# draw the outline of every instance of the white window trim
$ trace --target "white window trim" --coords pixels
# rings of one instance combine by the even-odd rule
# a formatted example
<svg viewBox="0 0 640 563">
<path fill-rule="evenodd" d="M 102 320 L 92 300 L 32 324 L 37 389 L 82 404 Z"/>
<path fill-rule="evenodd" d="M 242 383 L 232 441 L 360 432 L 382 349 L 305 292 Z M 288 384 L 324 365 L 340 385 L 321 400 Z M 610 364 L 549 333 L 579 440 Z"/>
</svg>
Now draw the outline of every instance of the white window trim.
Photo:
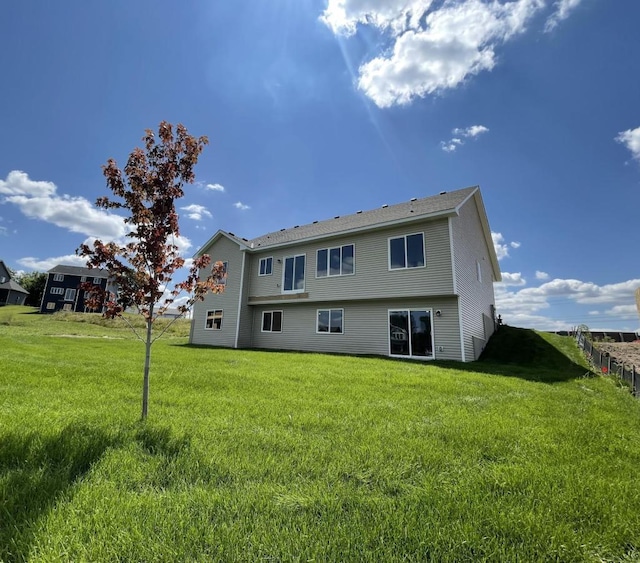
<svg viewBox="0 0 640 563">
<path fill-rule="evenodd" d="M 101 283 L 101 278 L 95 277 L 93 279 L 93 283 L 97 285 L 100 285 Z"/>
<path fill-rule="evenodd" d="M 46 308 L 47 310 L 51 310 L 55 309 L 56 303 L 54 302 L 47 302 Z"/>
<path fill-rule="evenodd" d="M 427 264 L 425 242 L 426 238 L 424 232 L 417 232 L 413 233 L 409 233 L 404 235 L 400 235 L 388 237 L 387 251 L 388 255 L 388 270 L 393 271 L 416 270 L 421 268 L 425 268 Z M 422 241 L 423 257 L 424 265 L 411 267 L 408 266 L 392 268 L 391 265 L 391 240 L 402 238 L 405 240 L 405 263 L 408 262 L 407 249 L 407 238 L 416 235 L 422 235 Z"/>
<path fill-rule="evenodd" d="M 306 280 L 307 266 L 306 253 L 299 254 L 286 256 L 283 259 L 281 291 L 282 294 L 287 294 L 304 293 L 306 286 Z M 304 257 L 304 267 L 303 286 L 301 289 L 297 289 L 285 290 L 286 260 L 290 259 L 294 259 L 294 278 L 293 280 L 295 285 L 295 258 L 299 257 Z"/>
<path fill-rule="evenodd" d="M 400 358 L 424 361 L 436 360 L 435 334 L 433 307 L 415 307 L 407 308 L 399 307 L 388 309 L 386 321 L 387 325 L 387 339 L 389 356 L 395 358 Z M 432 355 L 428 356 L 404 355 L 391 353 L 391 343 L 389 335 L 389 318 L 391 312 L 399 312 L 397 311 L 404 312 L 419 311 L 429 312 L 431 320 L 431 333 Z"/>
<path fill-rule="evenodd" d="M 223 321 L 224 317 L 224 309 L 211 309 L 205 311 L 205 317 L 204 330 L 222 330 Z M 207 322 L 209 319 L 209 313 L 212 312 L 214 313 L 214 317 L 212 317 L 212 320 L 215 320 L 215 315 L 218 310 L 220 313 L 220 328 L 215 327 L 215 321 L 211 327 L 207 327 Z"/>
<path fill-rule="evenodd" d="M 325 335 L 329 335 L 340 336 L 345 334 L 345 323 L 344 308 L 324 308 L 316 310 L 316 334 Z M 331 311 L 341 311 L 342 319 L 342 328 L 341 332 L 331 332 Z M 318 318 L 321 311 L 329 311 L 329 330 L 325 332 L 326 331 L 320 331 L 319 328 Z"/>
<path fill-rule="evenodd" d="M 73 288 L 66 288 L 64 294 L 64 301 L 75 301 L 76 296 L 77 294 L 77 290 Z M 67 297 L 67 295 L 71 293 L 69 292 L 73 292 L 71 297 Z"/>
<path fill-rule="evenodd" d="M 261 332 L 266 333 L 272 333 L 281 334 L 283 331 L 283 325 L 284 317 L 283 310 L 266 310 L 262 312 L 261 323 Z M 273 328 L 273 313 L 281 313 L 281 331 L 267 330 L 264 329 L 264 315 L 271 312 L 272 316 L 272 320 L 271 325 Z"/>
<path fill-rule="evenodd" d="M 258 268 L 258 276 L 260 277 L 269 276 L 273 275 L 273 263 L 274 261 L 273 256 L 267 256 L 269 257 L 264 257 L 259 259 Z M 266 262 L 269 259 L 271 259 L 271 272 L 262 274 L 260 272 L 260 267 L 263 260 Z"/>
<path fill-rule="evenodd" d="M 355 257 L 356 255 L 355 243 L 346 243 L 331 247 L 326 247 L 320 248 L 316 250 L 316 260 L 315 275 L 316 279 L 323 279 L 331 277 L 339 277 L 355 275 L 356 271 Z M 342 274 L 342 248 L 346 246 L 353 246 L 353 272 L 346 274 Z M 339 248 L 341 252 L 341 262 L 340 266 L 341 272 L 338 274 L 330 274 L 330 250 Z M 318 253 L 323 250 L 327 250 L 327 275 L 323 276 L 318 276 Z"/>
<path fill-rule="evenodd" d="M 55 273 L 53 279 L 53 280 L 58 282 L 60 281 L 64 281 L 64 275 L 59 273 Z"/>
<path fill-rule="evenodd" d="M 64 295 L 65 291 L 64 292 L 64 288 L 60 287 L 51 287 L 50 289 L 50 293 L 54 295 Z"/>
</svg>

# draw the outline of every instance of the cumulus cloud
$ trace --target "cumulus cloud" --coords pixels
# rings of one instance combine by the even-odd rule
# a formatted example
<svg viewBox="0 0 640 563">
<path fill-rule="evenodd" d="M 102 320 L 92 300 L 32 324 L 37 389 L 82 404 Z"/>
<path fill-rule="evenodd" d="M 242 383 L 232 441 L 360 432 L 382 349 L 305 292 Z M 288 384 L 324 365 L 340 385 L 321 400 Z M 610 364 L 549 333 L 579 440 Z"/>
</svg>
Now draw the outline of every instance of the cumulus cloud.
<svg viewBox="0 0 640 563">
<path fill-rule="evenodd" d="M 60 264 L 83 267 L 86 267 L 86 259 L 73 254 L 69 254 L 60 256 L 41 259 L 34 257 L 27 257 L 18 259 L 17 262 L 22 266 L 29 270 L 47 271 Z"/>
<path fill-rule="evenodd" d="M 514 273 L 502 272 L 502 282 L 498 282 L 505 286 L 521 286 L 526 285 L 526 280 L 522 276 L 521 272 Z"/>
<path fill-rule="evenodd" d="M 336 35 L 350 36 L 357 33 L 359 27 L 375 27 L 389 41 L 382 52 L 359 67 L 358 87 L 381 108 L 409 103 L 415 98 L 436 94 L 457 87 L 473 76 L 495 68 L 498 48 L 519 34 L 525 32 L 530 21 L 550 3 L 545 0 L 447 0 L 435 2 L 431 0 L 329 0 L 321 19 Z M 550 29 L 569 16 L 582 0 L 557 0 L 545 26 Z"/>
<path fill-rule="evenodd" d="M 576 9 L 583 0 L 557 0 L 554 5 L 555 9 L 554 13 L 548 18 L 545 24 L 545 31 L 549 32 L 555 29 L 561 21 L 567 19 L 572 11 Z"/>
<path fill-rule="evenodd" d="M 239 202 L 233 203 L 234 207 L 242 211 L 244 211 L 250 209 L 250 206 L 242 203 L 243 202 L 237 201 Z"/>
<path fill-rule="evenodd" d="M 541 280 L 546 280 L 549 278 L 549 274 L 545 272 L 541 271 L 536 271 L 535 273 L 536 279 Z"/>
<path fill-rule="evenodd" d="M 640 127 L 624 131 L 619 133 L 615 140 L 620 143 L 624 144 L 631 153 L 633 158 L 640 161 Z"/>
<path fill-rule="evenodd" d="M 216 183 L 209 183 L 205 185 L 205 189 L 212 191 L 224 192 L 225 190 L 224 186 L 220 184 Z"/>
<path fill-rule="evenodd" d="M 181 207 L 182 210 L 187 211 L 187 217 L 196 221 L 202 221 L 203 217 L 207 217 L 211 218 L 212 216 L 206 207 L 196 204 L 192 204 L 187 206 Z"/>
<path fill-rule="evenodd" d="M 127 231 L 125 224 L 122 217 L 96 208 L 87 200 L 82 197 L 72 197 L 68 195 L 58 195 L 56 186 L 53 182 L 31 180 L 25 172 L 15 170 L 10 172 L 5 180 L 0 180 L 0 192 L 4 197 L 2 201 L 16 205 L 24 215 L 30 218 L 44 221 L 77 233 L 111 240 L 123 238 Z"/>
<path fill-rule="evenodd" d="M 464 145 L 464 140 L 469 138 L 473 139 L 484 133 L 489 132 L 488 128 L 482 125 L 475 125 L 465 128 L 456 128 L 452 130 L 453 137 L 447 141 L 440 141 L 441 148 L 446 152 L 453 152 L 460 146 Z"/>
<path fill-rule="evenodd" d="M 495 284 L 496 306 L 504 321 L 508 324 L 544 330 L 565 330 L 593 319 L 588 324 L 595 322 L 624 322 L 633 323 L 638 319 L 634 299 L 634 291 L 640 284 L 640 278 L 618 283 L 600 285 L 575 279 L 555 279 L 535 287 L 526 287 L 514 290 L 509 288 L 509 283 Z M 549 318 L 541 313 L 545 313 L 559 317 L 570 315 L 563 320 Z M 594 305 L 604 305 L 604 310 L 595 310 L 590 307 Z"/>
<path fill-rule="evenodd" d="M 509 248 L 516 249 L 520 247 L 520 243 L 515 241 L 511 242 L 506 242 L 502 234 L 496 232 L 492 232 L 491 234 L 498 261 L 509 256 Z"/>
</svg>

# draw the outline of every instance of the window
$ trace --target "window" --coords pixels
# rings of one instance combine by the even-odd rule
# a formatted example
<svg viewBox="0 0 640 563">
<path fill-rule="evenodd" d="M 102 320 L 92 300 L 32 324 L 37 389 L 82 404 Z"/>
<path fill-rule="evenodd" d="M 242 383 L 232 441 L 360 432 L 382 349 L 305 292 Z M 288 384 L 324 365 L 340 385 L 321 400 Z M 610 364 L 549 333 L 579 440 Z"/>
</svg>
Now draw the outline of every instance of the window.
<svg viewBox="0 0 640 563">
<path fill-rule="evenodd" d="M 57 273 L 55 274 L 54 275 L 54 281 L 63 281 L 64 279 L 64 275 L 62 274 Z"/>
<path fill-rule="evenodd" d="M 226 261 L 222 261 L 223 267 L 223 275 L 214 279 L 215 283 L 216 283 L 220 285 L 226 285 L 227 281 L 228 266 L 228 262 Z"/>
<path fill-rule="evenodd" d="M 63 310 L 66 311 L 72 311 L 72 304 L 68 303 L 63 305 Z"/>
<path fill-rule="evenodd" d="M 81 279 L 81 283 L 83 283 L 87 281 L 87 277 L 86 276 L 82 276 Z"/>
<path fill-rule="evenodd" d="M 433 335 L 431 319 L 431 311 L 425 310 L 391 310 L 389 314 L 389 343 L 390 355 L 409 356 L 427 358 L 433 358 Z"/>
<path fill-rule="evenodd" d="M 65 292 L 64 299 L 66 301 L 73 301 L 75 298 L 76 294 L 76 290 L 77 289 L 67 288 Z"/>
<path fill-rule="evenodd" d="M 93 279 L 93 283 L 97 285 L 100 285 L 101 281 L 101 278 L 97 277 L 94 277 Z"/>
<path fill-rule="evenodd" d="M 262 319 L 262 332 L 282 332 L 282 319 L 283 311 L 264 311 Z"/>
<path fill-rule="evenodd" d="M 478 282 L 482 282 L 482 274 L 481 265 L 479 261 L 476 261 L 476 268 L 477 278 Z"/>
<path fill-rule="evenodd" d="M 56 295 L 63 295 L 64 293 L 64 288 L 58 287 L 53 287 L 50 289 L 50 293 Z"/>
<path fill-rule="evenodd" d="M 46 310 L 51 310 L 55 309 L 55 302 L 47 302 Z"/>
<path fill-rule="evenodd" d="M 272 275 L 273 257 L 268 257 L 266 258 L 261 258 L 259 262 L 259 276 Z"/>
<path fill-rule="evenodd" d="M 350 275 L 354 273 L 354 245 L 351 244 L 338 247 L 317 250 L 317 277 L 337 276 L 344 275 Z"/>
<path fill-rule="evenodd" d="M 0 283 L 4 283 L 6 282 L 6 278 L 4 276 L 0 276 Z"/>
<path fill-rule="evenodd" d="M 223 314 L 223 310 L 211 310 L 207 312 L 206 321 L 205 325 L 205 329 L 210 329 L 219 330 L 221 329 Z"/>
<path fill-rule="evenodd" d="M 389 239 L 389 269 L 401 269 L 425 267 L 424 239 L 423 232 L 415 234 Z"/>
<path fill-rule="evenodd" d="M 330 333 L 343 334 L 343 309 L 328 309 L 326 310 L 318 310 L 317 319 L 317 333 Z"/>
<path fill-rule="evenodd" d="M 300 292 L 304 291 L 305 263 L 305 255 L 298 255 L 291 257 L 285 258 L 284 276 L 283 285 L 283 292 Z"/>
</svg>

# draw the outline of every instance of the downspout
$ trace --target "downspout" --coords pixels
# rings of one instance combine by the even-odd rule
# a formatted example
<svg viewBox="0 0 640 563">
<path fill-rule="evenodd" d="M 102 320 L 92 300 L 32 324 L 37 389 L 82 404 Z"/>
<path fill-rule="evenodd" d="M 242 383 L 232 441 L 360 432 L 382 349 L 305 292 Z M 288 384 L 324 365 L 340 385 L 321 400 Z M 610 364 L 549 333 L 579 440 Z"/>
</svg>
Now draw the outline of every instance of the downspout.
<svg viewBox="0 0 640 563">
<path fill-rule="evenodd" d="M 448 217 L 449 236 L 450 246 L 453 287 L 453 292 L 457 299 L 458 317 L 459 331 L 461 351 L 461 358 L 462 362 L 466 361 L 465 347 L 464 342 L 464 332 L 462 319 L 461 300 L 458 294 L 456 270 L 456 265 L 454 244 L 452 217 Z"/>
<path fill-rule="evenodd" d="M 242 260 L 241 275 L 239 294 L 236 328 L 235 341 L 234 348 L 238 348 L 239 339 L 239 335 L 243 297 L 245 270 L 246 257 L 247 253 L 246 250 L 242 250 L 243 256 Z"/>
</svg>

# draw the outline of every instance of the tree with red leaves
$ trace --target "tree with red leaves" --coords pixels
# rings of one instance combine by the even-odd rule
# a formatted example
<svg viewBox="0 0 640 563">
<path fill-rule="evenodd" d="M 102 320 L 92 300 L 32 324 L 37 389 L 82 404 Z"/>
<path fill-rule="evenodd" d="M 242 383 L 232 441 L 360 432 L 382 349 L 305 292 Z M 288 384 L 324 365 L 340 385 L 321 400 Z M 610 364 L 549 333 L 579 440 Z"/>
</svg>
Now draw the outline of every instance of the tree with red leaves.
<svg viewBox="0 0 640 563">
<path fill-rule="evenodd" d="M 186 293 L 188 299 L 177 308 L 181 316 L 187 313 L 197 300 L 203 300 L 208 292 L 221 293 L 224 289 L 224 265 L 216 261 L 206 279 L 201 279 L 199 273 L 210 265 L 210 257 L 205 255 L 194 260 L 186 279 L 169 290 L 174 272 L 185 265 L 176 242 L 180 234 L 175 201 L 184 196 L 183 184 L 195 182 L 193 169 L 208 139 L 204 136 L 197 138 L 190 135 L 181 123 L 174 130 L 172 125 L 163 121 L 159 125 L 157 142 L 153 130 L 147 130 L 143 139 L 145 148 L 134 148 L 122 172 L 111 158 L 103 168 L 108 187 L 117 199 L 102 197 L 95 202 L 99 208 L 126 210 L 125 224 L 131 228 L 124 243 L 95 241 L 92 248 L 85 243 L 76 252 L 87 259 L 87 267 L 106 269 L 117 288 L 117 294 L 110 293 L 88 283 L 83 285 L 87 307 L 99 310 L 108 318 L 122 317 L 145 346 L 142 410 L 142 419 L 147 419 L 149 394 L 149 371 L 152 344 L 163 335 L 175 319 L 154 335 L 153 324 L 182 293 Z M 146 333 L 142 336 L 128 321 L 124 311 L 133 307 L 145 318 Z"/>
</svg>

